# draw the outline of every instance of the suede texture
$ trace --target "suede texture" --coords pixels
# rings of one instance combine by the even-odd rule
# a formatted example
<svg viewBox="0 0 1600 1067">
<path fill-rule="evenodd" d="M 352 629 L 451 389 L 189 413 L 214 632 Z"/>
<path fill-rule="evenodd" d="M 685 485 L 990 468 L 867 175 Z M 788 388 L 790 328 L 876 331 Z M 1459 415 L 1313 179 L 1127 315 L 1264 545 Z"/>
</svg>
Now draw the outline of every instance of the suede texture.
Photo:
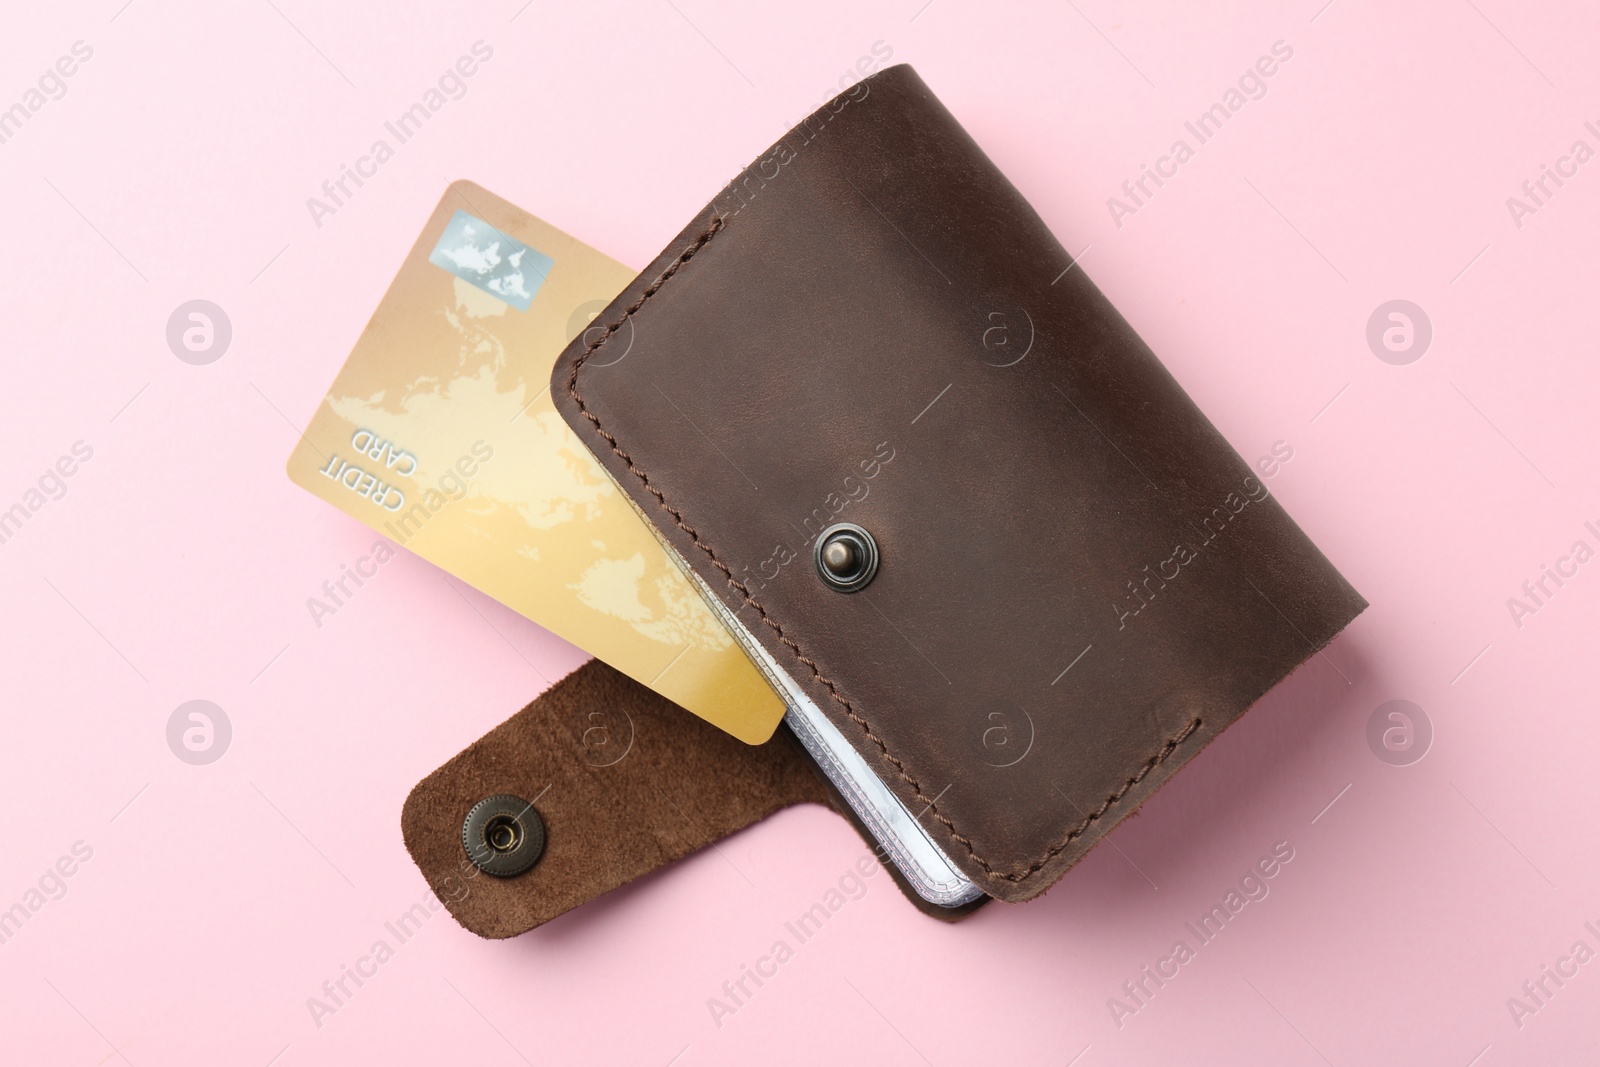
<svg viewBox="0 0 1600 1067">
<path fill-rule="evenodd" d="M 420 782 L 405 800 L 401 822 L 405 845 L 437 896 L 463 927 L 486 938 L 511 938 L 796 803 L 817 803 L 845 815 L 846 808 L 785 727 L 763 746 L 747 746 L 602 663 L 591 660 Z M 469 860 L 462 839 L 462 823 L 473 804 L 495 794 L 511 794 L 532 802 L 546 826 L 546 846 L 538 863 L 520 875 L 502 879 L 479 871 Z M 906 894 L 927 913 L 951 920 L 971 913 L 971 907 L 946 913 Z"/>
</svg>

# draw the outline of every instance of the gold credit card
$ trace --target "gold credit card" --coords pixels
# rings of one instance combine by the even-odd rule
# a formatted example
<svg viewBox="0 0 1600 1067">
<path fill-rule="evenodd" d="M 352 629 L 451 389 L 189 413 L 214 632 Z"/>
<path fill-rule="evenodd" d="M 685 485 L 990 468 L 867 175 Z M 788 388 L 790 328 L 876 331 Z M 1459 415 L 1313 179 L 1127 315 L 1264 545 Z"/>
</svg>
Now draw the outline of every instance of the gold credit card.
<svg viewBox="0 0 1600 1067">
<path fill-rule="evenodd" d="M 784 713 L 784 704 L 719 621 L 640 515 L 553 408 L 548 383 L 557 355 L 634 276 L 635 272 L 470 182 L 450 185 L 287 463 L 291 480 L 379 532 L 743 741 L 754 744 L 768 740 Z"/>
</svg>

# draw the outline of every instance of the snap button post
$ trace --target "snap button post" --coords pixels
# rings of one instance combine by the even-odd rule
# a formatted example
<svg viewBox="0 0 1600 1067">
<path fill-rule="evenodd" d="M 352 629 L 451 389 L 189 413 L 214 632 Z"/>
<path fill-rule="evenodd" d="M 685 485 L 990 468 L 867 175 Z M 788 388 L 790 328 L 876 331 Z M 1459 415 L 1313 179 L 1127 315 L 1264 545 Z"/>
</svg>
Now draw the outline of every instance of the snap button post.
<svg viewBox="0 0 1600 1067">
<path fill-rule="evenodd" d="M 498 877 L 510 877 L 520 874 L 534 866 L 542 856 L 546 835 L 542 817 L 531 803 L 513 795 L 501 794 L 482 799 L 468 812 L 462 828 L 463 846 L 470 861 L 483 872 Z"/>
<path fill-rule="evenodd" d="M 851 593 L 864 588 L 875 576 L 879 560 L 879 551 L 875 541 L 866 529 L 851 523 L 837 523 L 824 530 L 815 543 L 813 553 L 815 566 L 820 577 L 826 585 L 838 592 Z"/>
</svg>

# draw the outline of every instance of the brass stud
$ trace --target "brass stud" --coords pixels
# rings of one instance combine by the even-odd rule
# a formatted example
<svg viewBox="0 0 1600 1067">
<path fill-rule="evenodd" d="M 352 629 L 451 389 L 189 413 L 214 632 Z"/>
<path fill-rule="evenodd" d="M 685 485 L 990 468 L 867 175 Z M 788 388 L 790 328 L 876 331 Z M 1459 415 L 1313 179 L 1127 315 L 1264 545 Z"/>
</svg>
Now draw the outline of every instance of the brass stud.
<svg viewBox="0 0 1600 1067">
<path fill-rule="evenodd" d="M 858 592 L 873 580 L 879 564 L 879 549 L 872 535 L 861 526 L 851 523 L 837 523 L 824 530 L 814 545 L 814 562 L 819 576 L 828 587 L 842 593 Z"/>
</svg>

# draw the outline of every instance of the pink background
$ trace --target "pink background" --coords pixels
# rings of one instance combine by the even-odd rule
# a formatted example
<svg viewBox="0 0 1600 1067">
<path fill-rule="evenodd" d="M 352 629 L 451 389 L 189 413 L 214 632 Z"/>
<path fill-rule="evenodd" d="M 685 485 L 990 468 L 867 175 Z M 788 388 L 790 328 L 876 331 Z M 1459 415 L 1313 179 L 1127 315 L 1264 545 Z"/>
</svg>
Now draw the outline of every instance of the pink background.
<svg viewBox="0 0 1600 1067">
<path fill-rule="evenodd" d="M 1483 1064 L 1594 1062 L 1600 1055 L 1600 962 L 1590 962 L 1519 1026 L 1506 1001 L 1600 922 L 1596 686 L 1600 563 L 1590 563 L 1519 629 L 1505 603 L 1600 521 L 1593 313 L 1600 162 L 1590 162 L 1519 228 L 1505 202 L 1600 120 L 1599 15 L 1579 4 L 1445 3 L 1133 4 L 807 3 L 779 13 L 714 1 L 425 4 L 102 0 L 9 10 L 0 39 L 0 108 L 81 39 L 94 54 L 0 151 L 6 225 L 2 509 L 81 439 L 94 454 L 0 551 L 6 727 L 0 908 L 10 907 L 80 840 L 93 854 L 0 950 L 0 1058 L 9 1063 L 680 1062 Z M 437 915 L 319 1028 L 305 1003 L 427 892 L 399 840 L 398 809 L 411 785 L 586 657 L 404 553 L 318 630 L 304 602 L 373 543 L 369 531 L 286 481 L 284 459 L 449 179 L 470 177 L 626 262 L 644 264 L 725 181 L 828 93 L 878 41 L 921 73 L 1100 284 L 1247 460 L 1286 441 L 1295 457 L 1267 484 L 1373 606 L 1326 653 L 1292 676 L 1043 899 L 946 927 L 915 913 L 881 874 L 720 1028 L 706 1007 L 865 851 L 846 824 L 819 809 L 797 809 L 517 940 L 491 944 Z M 495 54 L 454 100 L 319 229 L 304 204 L 480 38 Z M 1119 229 L 1105 203 L 1280 39 L 1294 49 L 1267 87 Z M 1119 1027 L 1106 1003 L 1169 947 L 1278 841 L 1296 856 L 1215 941 Z M 164 739 L 172 710 L 195 698 L 217 702 L 233 723 L 232 748 L 208 767 L 181 763 Z M 222 305 L 235 334 L 223 359 L 192 367 L 166 347 L 167 316 L 195 297 Z M 1393 698 L 1420 705 L 1436 732 L 1425 760 L 1391 767 L 1368 748 L 1367 718 Z M 1367 348 L 1368 315 L 1395 297 L 1425 308 L 1435 337 L 1420 361 L 1395 367 Z"/>
</svg>

